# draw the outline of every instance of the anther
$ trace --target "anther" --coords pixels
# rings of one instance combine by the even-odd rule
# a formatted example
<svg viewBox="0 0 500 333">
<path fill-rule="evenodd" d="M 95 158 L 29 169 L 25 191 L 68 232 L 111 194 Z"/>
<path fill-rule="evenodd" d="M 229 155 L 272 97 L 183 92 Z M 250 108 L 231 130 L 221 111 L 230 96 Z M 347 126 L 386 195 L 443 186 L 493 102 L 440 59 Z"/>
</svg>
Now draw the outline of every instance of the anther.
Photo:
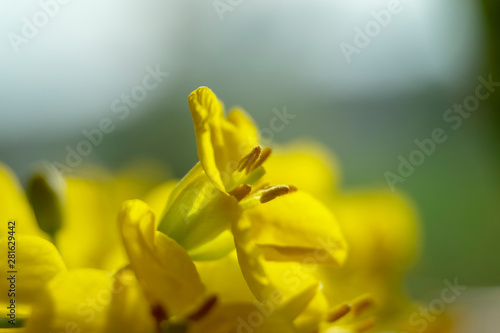
<svg viewBox="0 0 500 333">
<path fill-rule="evenodd" d="M 249 158 L 248 164 L 246 167 L 246 174 L 248 174 L 254 169 L 253 167 L 256 161 L 260 158 L 262 151 L 262 147 L 260 146 L 256 146 L 253 151 L 254 153 Z"/>
<path fill-rule="evenodd" d="M 290 190 L 289 186 L 285 185 L 278 185 L 265 190 L 261 196 L 260 201 L 261 203 L 265 203 L 274 199 L 279 196 L 287 194 Z"/>
<path fill-rule="evenodd" d="M 262 150 L 262 147 L 260 146 L 255 146 L 252 150 L 251 152 L 246 155 L 240 160 L 238 165 L 237 170 L 241 172 L 242 171 L 249 165 L 251 161 L 256 159 L 260 154 Z"/>
<path fill-rule="evenodd" d="M 325 320 L 329 323 L 332 323 L 340 319 L 349 313 L 351 309 L 351 306 L 347 303 L 343 303 L 329 311 L 326 316 Z"/>
<path fill-rule="evenodd" d="M 162 322 L 163 322 L 168 319 L 168 318 L 167 314 L 163 308 L 159 303 L 151 308 L 151 314 L 154 318 L 156 323 L 157 331 L 157 332 L 161 332 L 161 326 Z"/>
<path fill-rule="evenodd" d="M 246 184 L 242 184 L 237 187 L 229 192 L 228 193 L 236 198 L 238 202 L 240 201 L 250 193 L 252 189 L 251 185 Z"/>
<path fill-rule="evenodd" d="M 252 171 L 261 166 L 267 159 L 270 155 L 272 151 L 273 150 L 269 147 L 266 147 L 262 152 L 259 157 L 258 159 L 251 169 L 251 171 Z"/>
<path fill-rule="evenodd" d="M 362 313 L 371 308 L 374 306 L 374 301 L 371 295 L 369 294 L 365 294 L 353 300 L 351 305 L 353 312 L 354 316 L 357 317 Z"/>
<path fill-rule="evenodd" d="M 360 322 L 355 324 L 353 328 L 354 332 L 361 333 L 366 332 L 370 330 L 375 327 L 376 323 L 376 320 L 374 316 L 372 316 Z"/>
<path fill-rule="evenodd" d="M 208 314 L 216 304 L 218 300 L 217 296 L 213 296 L 209 298 L 208 298 L 206 302 L 201 306 L 199 310 L 189 316 L 188 319 L 193 320 L 191 321 L 196 321 L 200 320 Z"/>
</svg>

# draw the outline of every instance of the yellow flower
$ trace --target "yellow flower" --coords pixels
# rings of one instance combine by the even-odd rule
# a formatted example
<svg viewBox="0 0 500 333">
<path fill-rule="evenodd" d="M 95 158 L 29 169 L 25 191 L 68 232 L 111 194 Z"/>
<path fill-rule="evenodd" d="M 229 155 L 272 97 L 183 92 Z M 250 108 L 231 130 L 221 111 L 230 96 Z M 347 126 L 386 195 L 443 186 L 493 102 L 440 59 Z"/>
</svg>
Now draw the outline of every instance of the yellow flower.
<svg viewBox="0 0 500 333">
<path fill-rule="evenodd" d="M 171 195 L 158 229 L 177 241 L 196 259 L 211 259 L 225 255 L 235 248 L 229 230 L 238 230 L 237 223 L 241 220 L 249 220 L 256 241 L 268 260 L 301 260 L 322 244 L 317 242 L 319 237 L 330 238 L 339 246 L 329 252 L 329 263 L 342 263 L 345 256 L 345 243 L 332 217 L 311 197 L 299 192 L 292 185 L 255 186 L 265 172 L 263 165 L 271 153 L 271 148 L 262 148 L 258 143 L 258 132 L 252 121 L 242 110 L 234 109 L 225 117 L 222 105 L 210 89 L 203 87 L 193 92 L 189 97 L 189 104 L 194 124 L 198 153 L 200 161 L 181 181 Z M 270 201 L 275 205 L 282 205 L 282 213 L 291 209 L 297 213 L 294 219 L 289 219 L 290 215 L 259 215 L 251 210 L 266 205 Z M 274 198 L 287 194 L 288 199 L 277 200 L 282 204 L 274 203 Z"/>
<path fill-rule="evenodd" d="M 61 185 L 65 190 L 57 189 L 59 197 L 55 198 L 54 182 L 50 177 L 56 176 L 48 167 L 33 176 L 27 188 L 36 211 L 34 212 L 26 196 L 14 175 L 6 166 L 0 164 L 0 186 L 3 190 L 0 194 L 0 217 L 4 222 L 5 229 L 0 231 L 0 245 L 5 249 L 14 246 L 16 258 L 11 262 L 16 269 L 11 269 L 7 250 L 1 253 L 2 260 L 0 264 L 2 271 L 16 271 L 16 311 L 18 323 L 28 317 L 33 304 L 46 284 L 59 274 L 66 272 L 67 268 L 97 267 L 114 270 L 128 263 L 121 241 L 116 219 L 121 198 L 125 199 L 141 195 L 150 185 L 123 172 L 117 177 L 113 178 L 106 175 L 101 171 L 92 173 L 113 181 L 107 182 L 93 182 L 74 177 L 67 177 Z M 158 194 L 152 193 L 146 197 L 159 211 L 164 204 L 159 203 Z M 12 297 L 6 292 L 0 296 L 0 304 L 7 307 Z M 11 280 L 1 279 L 0 285 L 7 292 L 10 288 Z M 8 221 L 13 221 L 15 233 L 9 234 Z M 44 226 L 50 235 L 41 230 L 40 225 Z M 53 218 L 60 219 L 54 225 Z M 133 168 L 135 174 L 138 167 Z M 161 194 L 165 195 L 164 189 Z M 56 243 L 57 247 L 50 240 Z"/>
<path fill-rule="evenodd" d="M 158 307 L 170 316 L 184 318 L 207 302 L 206 294 L 194 267 L 184 250 L 195 260 L 213 260 L 230 255 L 233 261 L 237 256 L 242 275 L 237 280 L 227 282 L 227 289 L 216 286 L 209 286 L 212 291 L 221 291 L 224 300 L 249 302 L 252 298 L 259 302 L 267 302 L 277 295 L 276 314 L 290 321 L 302 321 L 301 315 L 306 308 L 321 306 L 324 302 L 321 296 L 316 297 L 319 286 L 317 280 L 311 278 L 295 288 L 285 285 L 282 280 L 272 280 L 273 274 L 267 269 L 274 269 L 272 263 L 281 267 L 294 265 L 309 258 L 320 257 L 317 264 L 332 265 L 342 264 L 346 256 L 346 244 L 336 220 L 325 206 L 310 195 L 290 185 L 276 185 L 258 184 L 265 172 L 263 165 L 272 150 L 258 145 L 258 131 L 242 110 L 232 110 L 225 118 L 221 103 L 209 89 L 203 87 L 190 94 L 189 103 L 194 124 L 200 162 L 182 179 L 170 195 L 157 232 L 153 216 L 146 207 L 137 202 L 127 203 L 120 217 L 124 242 L 133 268 L 153 308 Z M 232 298 L 227 296 L 230 288 L 244 292 Z M 248 289 L 234 285 L 243 281 L 249 285 Z M 177 266 L 177 259 L 173 260 L 172 253 L 177 253 L 176 257 L 184 266 Z M 181 277 L 172 276 L 179 271 L 185 272 Z M 316 312 L 312 311 L 312 317 L 316 317 Z M 230 254 L 236 248 L 236 255 Z"/>
</svg>

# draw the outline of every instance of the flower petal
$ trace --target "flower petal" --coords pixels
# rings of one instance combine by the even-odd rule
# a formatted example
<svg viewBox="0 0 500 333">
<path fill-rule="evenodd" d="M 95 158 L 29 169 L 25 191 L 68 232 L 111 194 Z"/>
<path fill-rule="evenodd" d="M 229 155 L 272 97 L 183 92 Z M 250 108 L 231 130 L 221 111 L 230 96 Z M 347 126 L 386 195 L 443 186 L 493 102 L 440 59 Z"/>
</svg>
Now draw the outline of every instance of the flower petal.
<svg viewBox="0 0 500 333">
<path fill-rule="evenodd" d="M 48 332 L 73 332 L 104 333 L 107 316 L 107 312 L 113 293 L 112 283 L 114 279 L 102 271 L 91 269 L 80 269 L 59 274 L 47 284 L 42 293 L 33 306 L 32 314 L 27 323 L 26 333 Z"/>
<path fill-rule="evenodd" d="M 269 333 L 273 333 L 277 332 L 284 333 L 288 333 L 297 332 L 291 321 L 277 313 L 270 308 L 266 309 L 260 308 L 254 305 L 246 304 L 231 304 L 217 307 L 200 321 L 194 322 L 189 326 L 189 333 L 215 333 L 238 332 Z M 266 313 L 262 313 L 263 309 Z"/>
<path fill-rule="evenodd" d="M 333 215 L 325 206 L 308 194 L 300 191 L 280 197 L 265 204 L 258 205 L 245 213 L 251 221 L 252 230 L 255 241 L 260 247 L 267 260 L 282 261 L 299 261 L 309 258 L 314 258 L 318 264 L 332 264 L 341 265 L 346 258 L 347 246 L 339 226 Z"/>
<path fill-rule="evenodd" d="M 250 221 L 244 215 L 238 222 L 234 224 L 232 229 L 235 239 L 236 248 L 241 271 L 250 289 L 258 301 L 266 303 L 271 299 L 277 307 L 281 307 L 293 309 L 289 314 L 292 318 L 307 308 L 312 298 L 306 295 L 311 295 L 311 290 L 316 291 L 318 288 L 318 282 L 305 265 L 295 262 L 272 262 L 266 261 L 260 247 L 253 240 Z"/>
<path fill-rule="evenodd" d="M 107 184 L 85 180 L 80 178 L 67 178 L 67 191 L 64 224 L 56 236 L 56 243 L 65 261 L 69 268 L 98 268 L 116 270 L 124 266 L 127 262 L 126 255 L 121 242 L 119 230 L 116 223 L 116 216 L 120 205 L 116 201 L 116 197 L 124 194 L 116 192 Z"/>
<path fill-rule="evenodd" d="M 119 217 L 123 240 L 133 269 L 151 305 L 160 306 L 170 315 L 180 315 L 185 314 L 200 304 L 203 298 L 204 290 L 194 265 L 185 250 L 173 240 L 162 233 L 155 230 L 154 214 L 146 204 L 139 200 L 132 200 L 124 203 L 120 212 Z"/>
<path fill-rule="evenodd" d="M 259 134 L 256 126 L 253 120 L 246 112 L 239 108 L 235 108 L 228 113 L 227 120 L 223 122 L 222 131 L 228 160 L 234 163 L 238 163 L 242 157 L 249 153 L 253 148 L 259 144 Z"/>
<path fill-rule="evenodd" d="M 351 299 L 365 293 L 370 293 L 377 302 L 377 307 L 380 312 L 389 313 L 399 306 L 400 302 L 406 302 L 406 296 L 401 287 L 401 281 L 406 270 L 413 261 L 419 251 L 419 230 L 414 210 L 411 203 L 405 198 L 399 194 L 386 191 L 370 191 L 366 192 L 353 193 L 337 198 L 334 203 L 334 210 L 338 217 L 350 248 L 349 259 L 341 269 L 333 269 L 329 267 L 319 267 L 318 276 L 324 283 L 324 292 L 330 300 L 339 302 Z"/>
<path fill-rule="evenodd" d="M 130 269 L 121 269 L 115 276 L 113 287 L 113 295 L 108 314 L 106 333 L 118 333 L 125 332 L 132 333 L 153 332 L 155 325 L 154 319 L 151 314 L 149 305 L 142 292 L 141 287 L 136 279 L 134 272 Z"/>
<path fill-rule="evenodd" d="M 0 270 L 9 276 L 8 271 L 17 271 L 16 278 L 16 302 L 21 303 L 28 304 L 34 301 L 46 283 L 59 273 L 66 270 L 65 266 L 57 250 L 53 244 L 48 241 L 36 236 L 19 234 L 15 234 L 15 245 L 16 257 L 13 269 L 9 265 L 7 249 L 13 244 L 8 240 L 9 234 L 2 234 L 0 237 L 0 248 L 4 249 L 0 254 L 1 259 L 0 264 Z M 10 281 L 3 277 L 0 281 L 0 288 L 6 292 L 0 294 L 0 302 L 9 302 L 8 292 L 10 285 Z"/>
<path fill-rule="evenodd" d="M 298 141 L 284 146 L 273 147 L 273 153 L 265 164 L 266 174 L 261 181 L 274 184 L 292 184 L 300 190 L 311 194 L 315 197 L 322 200 L 330 197 L 334 192 L 339 182 L 340 176 L 339 166 L 334 155 L 319 143 Z"/>
<path fill-rule="evenodd" d="M 216 295 L 220 301 L 225 303 L 234 302 L 252 302 L 256 300 L 246 283 L 241 271 L 236 253 L 234 250 L 232 253 L 220 259 L 209 261 L 200 261 L 195 263 L 203 283 L 207 288 L 207 293 Z"/>
<path fill-rule="evenodd" d="M 352 248 L 348 266 L 373 270 L 373 273 L 387 271 L 387 270 L 402 271 L 408 267 L 415 259 L 419 251 L 420 232 L 416 218 L 416 214 L 412 203 L 406 198 L 400 194 L 383 191 L 374 192 L 353 193 L 337 199 L 334 205 L 334 210 L 338 216 L 347 239 Z"/>
<path fill-rule="evenodd" d="M 225 155 L 224 144 L 220 124 L 223 118 L 223 113 L 222 106 L 213 92 L 208 87 L 200 87 L 190 94 L 188 100 L 192 118 L 194 123 L 198 155 L 201 163 L 206 173 L 216 188 L 218 188 L 221 192 L 225 192 L 225 187 L 221 175 L 220 170 L 225 170 L 227 159 Z"/>
</svg>

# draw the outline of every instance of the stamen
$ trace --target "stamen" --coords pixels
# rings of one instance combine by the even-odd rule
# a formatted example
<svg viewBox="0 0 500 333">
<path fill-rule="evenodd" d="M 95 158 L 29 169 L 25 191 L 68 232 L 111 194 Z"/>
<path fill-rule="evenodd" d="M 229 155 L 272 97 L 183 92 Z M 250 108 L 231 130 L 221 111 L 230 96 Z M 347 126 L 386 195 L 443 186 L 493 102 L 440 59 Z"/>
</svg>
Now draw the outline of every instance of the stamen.
<svg viewBox="0 0 500 333">
<path fill-rule="evenodd" d="M 258 159 L 252 168 L 251 172 L 252 171 L 261 166 L 267 159 L 270 155 L 272 151 L 273 150 L 269 147 L 265 147 Z"/>
<path fill-rule="evenodd" d="M 264 191 L 260 199 L 260 203 L 265 203 L 274 199 L 279 196 L 287 194 L 290 190 L 289 186 L 285 185 L 279 185 L 270 188 Z"/>
<path fill-rule="evenodd" d="M 354 317 L 358 317 L 360 314 L 373 307 L 374 305 L 374 301 L 371 295 L 369 294 L 365 294 L 353 300 L 351 306 L 353 311 Z"/>
<path fill-rule="evenodd" d="M 249 158 L 248 164 L 246 168 L 246 174 L 248 174 L 253 170 L 253 166 L 256 161 L 260 158 L 262 151 L 262 147 L 260 146 L 256 146 L 253 151 L 254 153 Z"/>
<path fill-rule="evenodd" d="M 239 162 L 237 169 L 240 172 L 244 170 L 246 168 L 253 157 L 254 155 L 259 154 L 262 150 L 263 149 L 259 146 L 255 146 L 250 153 L 249 153 L 242 158 Z"/>
<path fill-rule="evenodd" d="M 349 313 L 351 309 L 351 306 L 347 303 L 343 303 L 329 311 L 326 316 L 326 319 L 325 319 L 328 323 L 332 323 L 340 319 Z"/>
<path fill-rule="evenodd" d="M 241 184 L 243 185 L 240 185 L 228 193 L 230 194 L 230 195 L 235 197 L 236 198 L 238 202 L 242 200 L 245 197 L 251 192 L 252 188 L 250 185 L 246 184 Z"/>
<path fill-rule="evenodd" d="M 159 303 L 151 308 L 151 314 L 155 319 L 157 330 L 157 332 L 161 332 L 161 326 L 162 322 L 163 322 L 168 319 L 168 318 L 167 314 L 163 308 Z"/>
<path fill-rule="evenodd" d="M 289 189 L 289 193 L 292 193 L 297 191 L 298 190 L 296 186 L 292 185 L 288 185 L 290 190 Z"/>
<path fill-rule="evenodd" d="M 204 303 L 198 311 L 190 315 L 188 318 L 193 321 L 197 321 L 200 320 L 208 314 L 216 304 L 218 300 L 217 296 L 212 296 Z"/>
<path fill-rule="evenodd" d="M 355 324 L 353 328 L 354 332 L 361 333 L 366 332 L 370 330 L 375 327 L 376 323 L 376 320 L 374 316 L 372 316 L 360 322 Z"/>
</svg>

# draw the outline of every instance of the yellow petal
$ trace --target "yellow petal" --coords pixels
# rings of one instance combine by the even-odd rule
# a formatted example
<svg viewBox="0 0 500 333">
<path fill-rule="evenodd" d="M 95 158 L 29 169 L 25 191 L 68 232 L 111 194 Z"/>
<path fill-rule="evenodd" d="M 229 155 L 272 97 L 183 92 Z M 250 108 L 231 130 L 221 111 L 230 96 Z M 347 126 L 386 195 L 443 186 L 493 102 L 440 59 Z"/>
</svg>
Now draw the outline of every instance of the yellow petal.
<svg viewBox="0 0 500 333">
<path fill-rule="evenodd" d="M 47 238 L 46 234 L 44 234 L 38 226 L 34 214 L 22 189 L 16 177 L 8 167 L 0 163 L 0 219 L 5 223 L 8 221 L 16 221 L 16 229 L 17 233 L 35 235 Z"/>
<path fill-rule="evenodd" d="M 182 315 L 199 306 L 203 298 L 204 290 L 194 265 L 185 250 L 174 241 L 162 233 L 155 230 L 154 214 L 146 204 L 138 200 L 132 200 L 124 203 L 120 212 L 119 217 L 123 240 L 132 266 L 139 282 L 142 286 L 149 301 L 152 306 L 160 306 L 170 315 Z"/>
<path fill-rule="evenodd" d="M 26 332 L 30 333 L 47 332 L 75 332 L 104 333 L 109 305 L 113 295 L 113 278 L 101 271 L 88 269 L 81 269 L 60 274 L 50 281 L 34 305 L 32 314 L 27 323 Z"/>
<path fill-rule="evenodd" d="M 238 163 L 242 157 L 249 153 L 253 148 L 259 144 L 259 134 L 256 126 L 253 120 L 246 112 L 238 108 L 234 108 L 228 114 L 227 121 L 223 122 L 222 130 L 224 138 L 225 148 L 227 152 L 227 156 L 228 160 Z"/>
<path fill-rule="evenodd" d="M 250 221 L 244 215 L 238 222 L 234 224 L 232 229 L 235 239 L 236 248 L 241 271 L 250 289 L 258 301 L 266 303 L 270 300 L 277 307 L 289 307 L 294 310 L 289 312 L 292 317 L 305 310 L 312 299 L 308 296 L 311 290 L 315 291 L 318 287 L 318 282 L 315 277 L 311 274 L 315 269 L 315 266 L 311 272 L 308 266 L 295 262 L 272 262 L 266 261 L 260 247 L 253 240 Z"/>
<path fill-rule="evenodd" d="M 1 259 L 0 264 L 0 270 L 9 277 L 15 274 L 16 294 L 16 303 L 27 304 L 33 302 L 43 288 L 43 286 L 57 274 L 65 270 L 64 264 L 57 250 L 53 244 L 48 241 L 36 236 L 15 234 L 15 261 L 8 261 L 8 247 L 13 245 L 9 239 L 9 234 L 2 234 L 0 237 L 0 248 L 4 249 L 0 254 Z M 0 288 L 6 292 L 0 293 L 0 302 L 5 303 L 9 302 L 10 298 L 7 291 L 10 289 L 11 282 L 5 278 L 0 279 Z M 15 271 L 18 273 L 7 273 L 11 271 Z M 10 264 L 15 265 L 10 268 Z"/>
<path fill-rule="evenodd" d="M 208 87 L 200 87 L 190 94 L 188 101 L 195 129 L 198 157 L 207 175 L 215 186 L 222 192 L 225 192 L 225 187 L 221 175 L 220 170 L 225 170 L 227 161 L 222 134 L 220 126 L 223 116 L 223 112 L 222 107 L 214 93 Z"/>
<path fill-rule="evenodd" d="M 320 200 L 327 199 L 335 190 L 339 182 L 340 174 L 338 163 L 335 157 L 327 148 L 316 142 L 305 142 L 299 141 L 283 146 L 278 146 L 273 148 L 273 153 L 265 163 L 266 174 L 261 181 L 274 184 L 292 184 L 302 191 L 308 192 Z"/>
<path fill-rule="evenodd" d="M 334 204 L 334 210 L 338 216 L 347 239 L 352 248 L 348 266 L 367 269 L 380 272 L 389 270 L 402 271 L 412 263 L 419 252 L 420 246 L 420 233 L 415 211 L 411 202 L 400 194 L 382 191 L 376 192 L 354 193 L 338 198 Z"/>
<path fill-rule="evenodd" d="M 326 313 L 328 309 L 328 301 L 325 296 L 321 290 L 315 293 L 313 300 L 311 300 L 306 309 L 301 312 L 300 315 L 295 318 L 294 323 L 297 328 L 300 332 L 316 332 L 318 329 L 318 324 L 322 322 Z M 322 286 L 320 283 L 320 288 Z"/>
<path fill-rule="evenodd" d="M 370 293 L 377 302 L 378 313 L 390 313 L 401 307 L 402 303 L 407 302 L 405 293 L 401 288 L 403 278 L 405 271 L 415 258 L 419 250 L 419 236 L 420 232 L 416 220 L 416 215 L 412 205 L 408 200 L 399 194 L 382 191 L 368 191 L 349 194 L 335 199 L 334 208 L 349 245 L 349 258 L 341 269 L 333 269 L 326 267 L 321 267 L 318 271 L 318 276 L 324 283 L 324 292 L 333 303 L 349 300 L 365 293 Z M 379 321 L 383 322 L 385 318 L 382 315 Z"/>
<path fill-rule="evenodd" d="M 248 287 L 241 271 L 235 250 L 227 256 L 216 260 L 195 262 L 198 271 L 203 282 L 207 289 L 207 293 L 216 295 L 220 301 L 225 303 L 234 302 L 251 302 L 255 300 L 255 298 Z"/>
<path fill-rule="evenodd" d="M 56 236 L 56 243 L 68 267 L 73 268 L 98 268 L 112 271 L 116 271 L 128 263 L 121 239 L 116 219 L 122 203 L 127 200 L 141 198 L 146 194 L 165 177 L 163 170 L 156 163 L 149 161 L 136 161 L 114 175 L 97 167 L 91 166 L 82 170 L 90 178 L 84 178 L 73 176 L 66 177 L 66 201 L 63 227 Z"/>
<path fill-rule="evenodd" d="M 296 331 L 291 321 L 274 311 L 276 309 L 272 306 L 264 307 L 260 307 L 255 305 L 245 304 L 230 304 L 217 307 L 200 321 L 193 322 L 189 329 L 189 333 L 216 333 L 239 332 L 266 333 L 273 333 L 277 332 L 284 333 L 291 333 Z"/>
<path fill-rule="evenodd" d="M 119 194 L 112 190 L 109 184 L 84 180 L 79 178 L 67 178 L 67 193 L 65 209 L 65 219 L 62 227 L 56 237 L 56 243 L 68 267 L 73 268 L 98 268 L 116 270 L 124 266 L 127 262 L 125 252 L 123 248 L 118 227 L 116 223 L 116 217 L 120 206 L 115 200 Z"/>
<path fill-rule="evenodd" d="M 11 328 L 7 326 L 9 328 L 0 328 L 0 333 L 23 333 L 25 332 L 25 328 L 23 327 L 15 328 Z M 9 325 L 11 324 L 7 324 L 5 325 Z"/>
<path fill-rule="evenodd" d="M 155 325 L 154 319 L 150 311 L 150 307 L 132 270 L 130 269 L 121 269 L 115 276 L 113 287 L 113 297 L 109 308 L 106 333 L 120 333 L 125 332 L 132 333 L 153 332 Z"/>
<path fill-rule="evenodd" d="M 292 261 L 313 260 L 318 264 L 342 264 L 346 257 L 347 246 L 337 221 L 332 214 L 325 206 L 308 194 L 300 191 L 280 197 L 265 204 L 258 205 L 245 213 L 251 221 L 253 235 L 255 242 L 259 245 L 267 260 L 282 261 Z"/>
</svg>

